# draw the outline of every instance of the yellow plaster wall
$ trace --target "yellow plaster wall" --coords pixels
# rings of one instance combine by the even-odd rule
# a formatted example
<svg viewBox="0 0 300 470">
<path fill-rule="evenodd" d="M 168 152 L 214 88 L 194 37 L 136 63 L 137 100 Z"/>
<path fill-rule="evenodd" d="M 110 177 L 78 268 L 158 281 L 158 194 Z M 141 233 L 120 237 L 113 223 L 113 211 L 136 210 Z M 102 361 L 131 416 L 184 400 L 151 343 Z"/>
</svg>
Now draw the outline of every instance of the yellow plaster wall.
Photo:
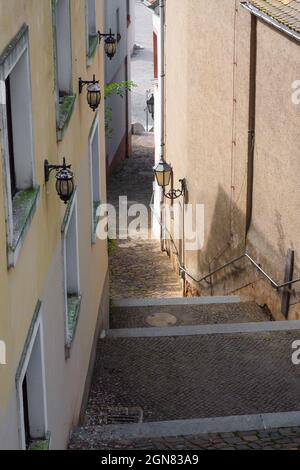
<svg viewBox="0 0 300 470">
<path fill-rule="evenodd" d="M 62 426 L 57 432 L 53 429 L 55 445 L 64 446 L 69 426 L 77 420 L 98 311 L 107 275 L 107 251 L 105 242 L 98 241 L 95 246 L 91 246 L 90 219 L 90 191 L 88 149 L 88 138 L 95 115 L 86 103 L 86 92 L 78 97 L 78 78 L 91 79 L 94 72 L 99 79 L 102 90 L 104 86 L 104 62 L 102 46 L 98 48 L 91 67 L 86 66 L 86 40 L 85 1 L 71 0 L 73 89 L 77 96 L 73 113 L 63 141 L 58 144 L 56 138 L 56 123 L 52 15 L 52 2 L 48 0 L 0 0 L 0 51 L 4 49 L 25 22 L 29 28 L 34 146 L 37 181 L 41 190 L 37 209 L 15 268 L 7 270 L 6 255 L 6 244 L 4 176 L 2 155 L 0 161 L 0 335 L 7 345 L 7 366 L 0 366 L 0 438 L 1 434 L 1 416 L 5 417 L 8 405 L 15 393 L 15 376 L 24 344 L 37 301 L 44 299 L 49 308 L 43 310 L 46 363 L 61 361 L 60 373 L 51 375 L 58 383 L 51 390 L 49 401 L 58 406 L 57 417 L 61 413 Z M 64 155 L 75 173 L 78 190 L 78 208 L 81 285 L 83 300 L 78 328 L 75 339 L 73 356 L 66 363 L 63 352 L 64 343 L 58 353 L 47 336 L 47 325 L 52 323 L 51 334 L 63 339 L 64 318 L 62 282 L 56 284 L 56 278 L 62 281 L 61 226 L 65 210 L 56 193 L 53 174 L 46 188 L 44 181 L 44 162 L 46 158 L 53 164 L 60 163 Z M 106 201 L 104 111 L 103 100 L 99 110 L 101 158 L 101 181 L 102 201 Z M 97 0 L 97 27 L 103 30 L 103 0 Z M 68 407 L 61 397 L 63 393 L 68 401 Z M 50 296 L 55 307 L 55 312 L 51 309 Z M 54 312 L 57 320 L 52 324 Z M 54 258 L 57 262 L 53 268 Z M 47 357 L 48 352 L 54 356 Z"/>
</svg>

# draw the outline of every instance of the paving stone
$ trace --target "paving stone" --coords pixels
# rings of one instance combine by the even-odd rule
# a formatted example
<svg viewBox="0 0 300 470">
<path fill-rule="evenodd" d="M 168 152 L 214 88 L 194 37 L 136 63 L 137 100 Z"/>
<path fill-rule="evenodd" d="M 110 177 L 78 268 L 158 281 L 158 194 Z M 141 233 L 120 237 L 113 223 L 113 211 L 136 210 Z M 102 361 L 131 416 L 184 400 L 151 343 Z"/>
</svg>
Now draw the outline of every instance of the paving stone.
<svg viewBox="0 0 300 470">
<path fill-rule="evenodd" d="M 269 436 L 269 432 L 267 431 L 258 431 L 258 434 L 260 438 L 268 438 Z M 285 432 L 288 434 L 292 433 L 291 432 L 290 430 L 289 432 Z M 284 431 L 285 430 L 281 431 L 284 432 Z"/>
<path fill-rule="evenodd" d="M 256 436 L 251 436 L 247 435 L 243 437 L 244 441 L 249 442 L 254 442 L 258 440 L 258 437 Z"/>
</svg>

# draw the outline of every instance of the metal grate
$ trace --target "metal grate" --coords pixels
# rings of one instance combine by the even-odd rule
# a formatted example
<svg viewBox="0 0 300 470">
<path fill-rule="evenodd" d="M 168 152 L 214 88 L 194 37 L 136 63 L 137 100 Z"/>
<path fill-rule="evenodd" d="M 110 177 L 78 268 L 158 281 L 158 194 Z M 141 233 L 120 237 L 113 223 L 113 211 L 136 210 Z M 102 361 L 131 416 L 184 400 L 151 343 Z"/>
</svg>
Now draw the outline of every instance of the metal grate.
<svg viewBox="0 0 300 470">
<path fill-rule="evenodd" d="M 128 424 L 143 423 L 143 412 L 142 408 L 138 407 L 133 407 L 109 406 L 111 407 L 105 406 L 107 407 L 100 407 L 99 412 L 99 417 L 103 425 L 120 424 Z"/>
</svg>

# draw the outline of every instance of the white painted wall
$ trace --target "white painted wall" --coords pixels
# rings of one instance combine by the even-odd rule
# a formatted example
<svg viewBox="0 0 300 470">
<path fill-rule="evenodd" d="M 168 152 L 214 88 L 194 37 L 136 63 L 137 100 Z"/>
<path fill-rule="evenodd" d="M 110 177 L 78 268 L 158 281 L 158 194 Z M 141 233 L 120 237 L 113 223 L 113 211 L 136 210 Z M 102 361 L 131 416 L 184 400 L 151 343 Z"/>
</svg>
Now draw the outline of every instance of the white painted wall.
<svg viewBox="0 0 300 470">
<path fill-rule="evenodd" d="M 106 152 L 109 164 L 111 164 L 113 159 L 126 132 L 126 102 L 124 97 L 123 99 L 115 94 L 113 94 L 108 98 L 106 103 L 107 107 L 111 109 L 112 115 L 112 120 L 110 126 L 112 132 L 106 139 Z M 118 71 L 112 79 L 113 82 L 121 82 L 125 80 L 125 63 Z"/>
<path fill-rule="evenodd" d="M 135 43 L 135 32 L 136 28 L 135 21 L 135 8 L 136 0 L 130 0 L 130 19 L 131 21 L 130 26 L 128 29 L 128 56 L 130 57 L 133 52 L 134 47 Z"/>
<path fill-rule="evenodd" d="M 134 36 L 134 21 L 135 17 L 134 10 L 135 2 L 130 0 L 130 9 L 131 21 L 128 25 L 127 16 L 127 0 L 106 0 L 105 5 L 105 17 L 106 33 L 111 29 L 114 34 L 117 30 L 117 9 L 119 9 L 119 20 L 121 39 L 118 43 L 116 56 L 110 61 L 107 57 L 105 63 L 106 69 L 106 83 L 123 81 L 127 79 L 131 81 L 131 52 L 133 48 Z M 113 96 L 107 100 L 108 107 L 111 107 L 113 119 L 112 125 L 113 133 L 107 140 L 107 159 L 109 164 L 111 163 L 126 133 L 126 106 L 125 97 L 122 101 L 121 97 Z M 130 97 L 129 95 L 128 118 L 129 126 L 131 123 L 131 114 Z M 127 67 L 125 63 L 127 56 Z"/>
<path fill-rule="evenodd" d="M 121 39 L 118 43 L 116 56 L 112 60 L 106 59 L 106 65 L 105 63 L 106 71 L 106 81 L 107 83 L 111 82 L 118 72 L 123 65 L 127 55 L 128 41 L 127 14 L 126 7 L 126 0 L 106 0 L 105 5 L 105 21 L 106 33 L 108 33 L 111 27 L 113 33 L 116 33 L 117 29 L 117 19 L 116 12 L 119 8 L 120 25 L 120 29 Z"/>
</svg>

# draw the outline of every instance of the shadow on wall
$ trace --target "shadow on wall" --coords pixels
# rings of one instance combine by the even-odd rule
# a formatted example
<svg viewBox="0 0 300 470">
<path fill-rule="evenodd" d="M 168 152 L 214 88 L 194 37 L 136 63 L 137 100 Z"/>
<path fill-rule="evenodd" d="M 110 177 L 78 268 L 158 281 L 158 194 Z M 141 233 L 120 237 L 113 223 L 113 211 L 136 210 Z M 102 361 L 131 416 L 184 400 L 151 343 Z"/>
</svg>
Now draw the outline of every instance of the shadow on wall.
<svg viewBox="0 0 300 470">
<path fill-rule="evenodd" d="M 230 206 L 230 198 L 220 185 L 219 187 L 210 230 L 205 245 L 202 251 L 187 253 L 186 263 L 187 269 L 199 277 L 213 271 L 224 264 L 247 251 L 275 281 L 281 282 L 284 278 L 287 250 L 293 247 L 285 242 L 283 229 L 280 223 L 280 216 L 276 216 L 276 224 L 278 231 L 278 243 L 275 247 L 268 240 L 265 234 L 254 225 L 252 225 L 245 245 L 245 213 L 236 205 Z M 282 290 L 277 292 L 248 261 L 244 259 L 214 275 L 210 286 L 204 281 L 200 285 L 187 279 L 188 283 L 187 289 L 188 295 L 219 295 L 238 294 L 249 300 L 254 300 L 260 305 L 267 305 L 275 319 L 281 320 L 285 319 L 281 312 L 281 306 Z M 294 284 L 289 315 L 289 319 L 300 319 L 300 291 L 300 284 Z M 299 263 L 295 252 L 295 261 L 294 278 L 299 274 Z M 232 229 L 230 225 L 230 211 L 233 215 L 232 220 Z"/>
</svg>

